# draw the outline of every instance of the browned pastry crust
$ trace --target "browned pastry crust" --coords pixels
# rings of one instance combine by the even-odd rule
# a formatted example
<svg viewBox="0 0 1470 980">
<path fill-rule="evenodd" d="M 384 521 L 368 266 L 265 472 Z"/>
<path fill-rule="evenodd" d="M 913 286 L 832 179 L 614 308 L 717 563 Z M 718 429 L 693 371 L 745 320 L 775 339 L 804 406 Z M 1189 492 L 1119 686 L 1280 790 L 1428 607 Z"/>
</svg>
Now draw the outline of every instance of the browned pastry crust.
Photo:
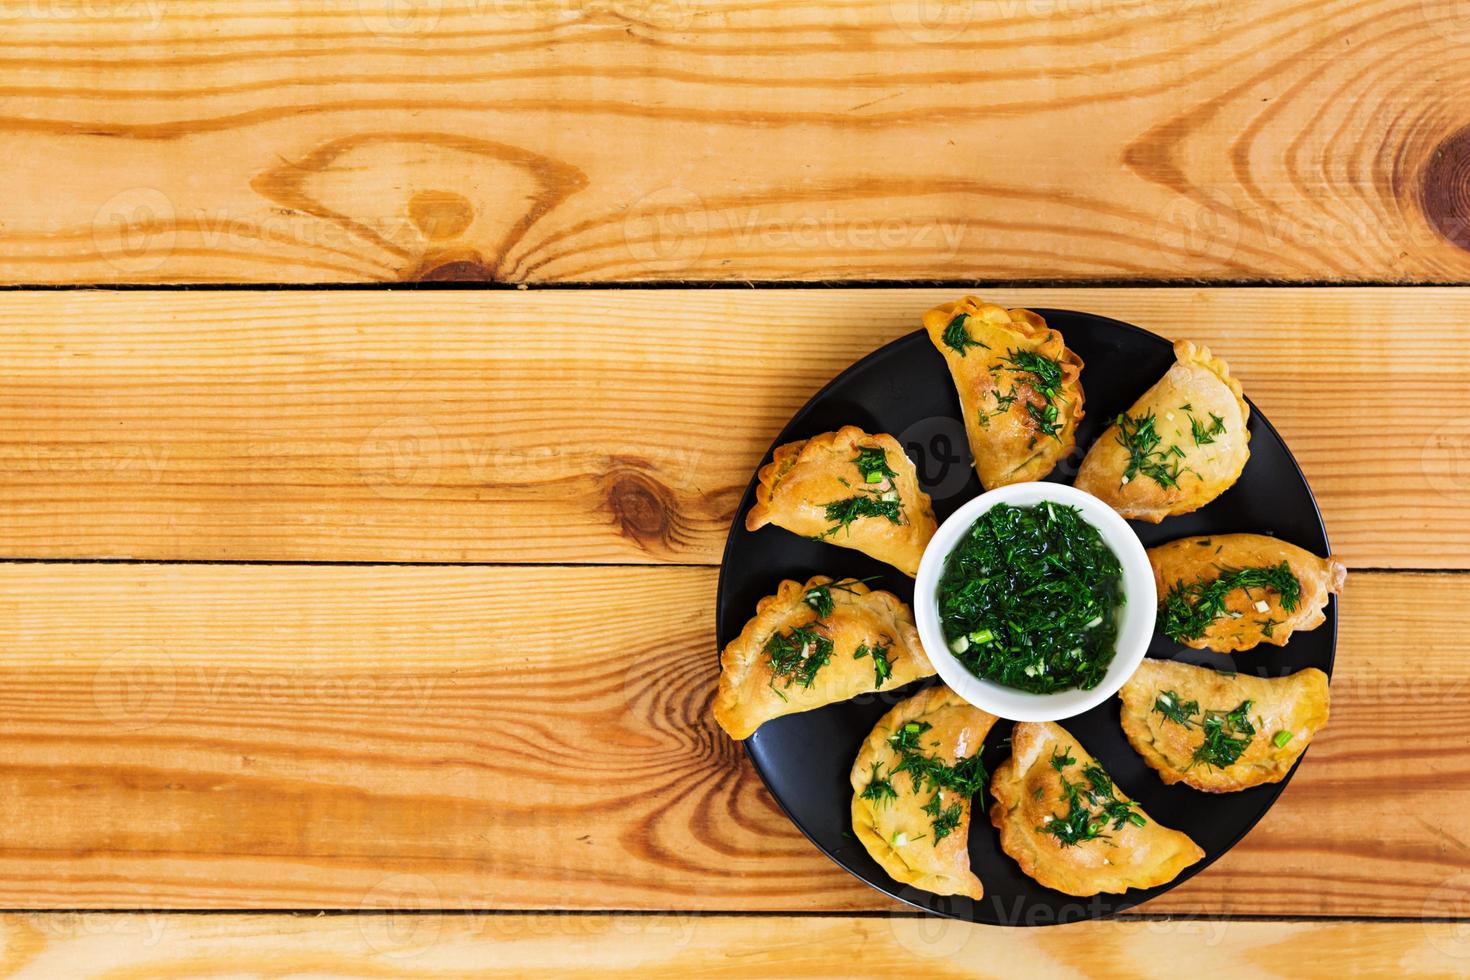
<svg viewBox="0 0 1470 980">
<path fill-rule="evenodd" d="M 755 503 L 746 516 L 746 529 L 753 531 L 770 524 L 842 547 L 858 550 L 914 576 L 925 548 L 937 528 L 930 497 L 920 489 L 914 467 L 895 438 L 885 433 L 870 434 L 853 425 L 776 448 L 772 462 L 759 469 Z M 898 524 L 883 516 L 860 517 L 844 528 L 827 518 L 826 505 L 859 495 L 879 495 L 896 492 L 900 516 Z M 880 448 L 896 478 L 868 485 L 853 460 L 862 448 Z"/>
<path fill-rule="evenodd" d="M 1061 781 L 1063 776 L 1075 783 L 1084 783 L 1083 768 L 1096 763 L 1076 739 L 1056 723 L 1016 723 L 1011 739 L 1012 755 L 996 771 L 991 782 L 991 821 L 1000 833 L 1000 844 L 1026 874 L 1043 885 L 1074 896 L 1085 897 L 1101 893 L 1121 893 L 1130 888 L 1147 888 L 1166 883 L 1205 855 L 1198 845 L 1184 833 L 1163 827 L 1137 807 L 1146 822 L 1142 827 L 1127 822 L 1119 829 L 1107 828 L 1105 837 L 1067 846 L 1040 828 L 1050 819 L 1063 817 L 1069 811 Z M 1052 764 L 1053 753 L 1069 755 L 1075 761 L 1059 772 Z M 1118 786 L 1113 788 L 1119 800 L 1129 799 Z"/>
<path fill-rule="evenodd" d="M 1277 679 L 1223 674 L 1205 667 L 1150 659 L 1144 662 L 1121 690 L 1121 725 L 1130 743 L 1167 784 L 1182 782 L 1198 790 L 1215 793 L 1231 792 L 1282 780 L 1329 718 L 1329 678 L 1314 667 Z M 1224 769 L 1194 762 L 1194 754 L 1205 738 L 1200 724 L 1185 727 L 1153 709 L 1165 691 L 1185 702 L 1196 701 L 1202 710 L 1230 712 L 1246 700 L 1254 702 L 1246 715 L 1257 730 L 1238 760 Z M 1278 732 L 1290 732 L 1291 738 L 1279 747 L 1273 741 Z"/>
<path fill-rule="evenodd" d="M 923 322 L 932 342 L 945 359 L 957 390 L 976 471 L 985 489 L 1043 478 L 1075 448 L 1077 424 L 1083 416 L 1084 396 L 1080 380 L 1083 361 L 1065 346 L 1062 335 L 1031 310 L 1005 308 L 968 296 L 925 312 Z M 1035 413 L 1046 408 L 1049 400 L 1035 389 L 1032 375 L 1006 362 L 1016 352 L 1032 352 L 1058 362 L 1061 375 L 1060 393 L 1056 400 L 1055 436 L 1043 432 Z M 949 324 L 958 314 L 965 314 L 964 327 L 977 345 L 958 352 L 942 341 Z"/>
<path fill-rule="evenodd" d="M 788 714 L 809 710 L 877 690 L 890 690 L 935 673 L 922 648 L 910 608 L 890 592 L 870 590 L 864 583 L 849 579 L 835 583 L 831 577 L 818 575 L 803 583 L 785 579 L 775 594 L 759 600 L 755 615 L 721 654 L 722 671 L 712 711 L 719 725 L 735 739 L 746 739 L 765 721 Z M 834 643 L 830 661 L 817 672 L 810 688 L 794 683 L 788 686 L 773 674 L 765 646 L 773 634 L 816 623 L 821 634 Z M 892 674 L 878 686 L 872 657 L 854 657 L 860 645 L 885 644 Z M 805 599 L 809 589 L 829 584 L 833 610 L 823 618 Z"/>
<path fill-rule="evenodd" d="M 996 717 L 967 703 L 943 684 L 926 690 L 898 704 L 883 716 L 864 742 L 851 771 L 853 831 L 872 857 L 895 880 L 940 895 L 960 894 L 979 900 L 983 894 L 982 882 L 971 872 L 968 845 L 972 801 L 948 789 L 939 790 L 942 810 L 958 804 L 962 809 L 957 827 L 940 840 L 934 837 L 931 817 L 922 810 L 936 791 L 914 786 L 907 772 L 889 775 L 901 759 L 888 738 L 910 721 L 926 722 L 932 726 L 919 737 L 925 755 L 952 764 L 979 751 Z M 889 778 L 898 798 L 878 803 L 861 796 L 873 777 L 876 763 L 880 774 Z"/>
<path fill-rule="evenodd" d="M 1324 608 L 1330 595 L 1340 594 L 1345 584 L 1346 567 L 1335 558 L 1321 558 L 1304 549 L 1266 535 L 1244 533 L 1183 538 L 1148 550 L 1158 593 L 1161 604 L 1175 584 L 1215 578 L 1225 569 L 1274 566 L 1285 560 L 1301 585 L 1301 595 L 1293 611 L 1284 609 L 1280 595 L 1265 589 L 1236 589 L 1225 597 L 1225 614 L 1213 621 L 1200 637 L 1177 640 L 1188 647 L 1226 652 L 1246 650 L 1262 643 L 1284 646 L 1293 632 L 1314 629 L 1325 621 Z"/>
<path fill-rule="evenodd" d="M 1239 384 L 1230 374 L 1228 365 L 1205 348 L 1184 340 L 1174 344 L 1176 360 L 1164 376 L 1135 402 L 1127 414 L 1137 420 L 1152 412 L 1159 437 L 1157 462 L 1177 471 L 1177 484 L 1167 487 L 1141 471 L 1129 477 L 1130 450 L 1122 444 L 1117 424 L 1110 425 L 1088 450 L 1074 486 L 1102 499 L 1126 518 L 1158 523 L 1166 517 L 1189 513 L 1211 502 L 1238 480 L 1249 457 L 1248 407 Z M 1191 420 L 1209 428 L 1214 417 L 1222 419 L 1223 431 L 1212 434 L 1202 443 L 1196 440 Z"/>
</svg>

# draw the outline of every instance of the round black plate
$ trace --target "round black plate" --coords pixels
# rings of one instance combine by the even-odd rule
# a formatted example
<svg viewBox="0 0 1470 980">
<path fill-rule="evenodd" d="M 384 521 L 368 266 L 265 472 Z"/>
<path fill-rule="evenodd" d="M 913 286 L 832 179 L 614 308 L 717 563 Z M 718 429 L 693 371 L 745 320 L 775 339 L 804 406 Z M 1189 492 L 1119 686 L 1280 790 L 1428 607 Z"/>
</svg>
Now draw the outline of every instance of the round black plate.
<svg viewBox="0 0 1470 980">
<path fill-rule="evenodd" d="M 1081 900 L 1040 886 L 1001 851 L 987 814 L 988 800 L 976 799 L 969 840 L 972 868 L 984 884 L 985 898 L 941 897 L 895 882 L 885 874 L 851 832 L 849 771 L 861 743 L 884 712 L 934 680 L 768 721 L 744 745 L 767 787 L 795 824 L 834 861 L 875 888 L 923 910 L 982 923 L 1043 926 L 1105 916 L 1145 901 L 1200 872 L 1242 838 L 1276 800 L 1286 782 L 1218 796 L 1162 783 L 1128 744 L 1121 730 L 1117 698 L 1062 723 L 1158 823 L 1187 832 L 1205 851 L 1207 856 L 1168 885 Z M 940 522 L 981 490 L 972 467 L 956 395 L 943 359 L 920 330 L 865 357 L 826 386 L 790 422 L 771 447 L 848 425 L 894 434 L 913 460 Z M 1309 487 L 1282 439 L 1252 404 L 1250 460 L 1237 484 L 1202 510 L 1155 525 L 1131 522 L 1147 547 L 1187 535 L 1238 532 L 1268 533 L 1322 555 L 1330 554 L 1326 533 Z M 717 596 L 717 634 L 721 649 L 739 633 L 761 599 L 786 578 L 804 581 L 812 574 L 878 578 L 873 584 L 912 602 L 912 579 L 853 550 L 811 541 L 775 527 L 747 533 L 743 518 L 754 499 L 754 478 L 739 507 L 725 550 Z M 1089 313 L 1039 309 L 1083 360 L 1086 415 L 1078 430 L 1078 449 L 1048 479 L 1071 483 L 1085 450 L 1114 416 L 1128 408 L 1173 362 L 1171 343 L 1138 327 Z M 1323 627 L 1294 635 L 1286 647 L 1264 646 L 1235 655 L 1191 651 L 1156 633 L 1148 655 L 1263 676 L 1279 676 L 1312 666 L 1331 673 L 1336 643 L 1336 600 L 1331 601 Z M 990 772 L 1007 756 L 1011 722 L 998 723 L 986 741 L 985 760 Z"/>
</svg>

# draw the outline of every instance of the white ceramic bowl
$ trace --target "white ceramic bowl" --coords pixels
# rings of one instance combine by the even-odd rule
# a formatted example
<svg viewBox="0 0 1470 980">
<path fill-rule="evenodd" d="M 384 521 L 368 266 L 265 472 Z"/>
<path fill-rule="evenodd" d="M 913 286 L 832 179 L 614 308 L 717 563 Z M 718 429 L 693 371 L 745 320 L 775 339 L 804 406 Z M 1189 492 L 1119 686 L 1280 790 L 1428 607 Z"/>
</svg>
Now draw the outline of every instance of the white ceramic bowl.
<svg viewBox="0 0 1470 980">
<path fill-rule="evenodd" d="M 1128 525 L 1111 507 L 1089 494 L 1066 485 L 1041 481 L 1011 485 L 986 492 L 963 505 L 939 528 L 924 552 L 916 579 L 914 607 L 917 626 L 924 650 L 946 684 L 968 702 L 999 717 L 1020 721 L 1053 721 L 1080 714 L 1112 696 L 1134 672 L 1144 657 L 1153 634 L 1157 609 L 1157 597 L 1152 570 L 1142 543 Z M 1046 694 L 1033 694 L 977 677 L 955 658 L 945 641 L 938 611 L 937 587 L 949 554 L 980 516 L 1000 503 L 1026 507 L 1047 501 L 1073 506 L 1096 529 L 1122 565 L 1125 602 L 1121 610 L 1115 655 L 1099 685 L 1089 690 L 1073 689 Z"/>
</svg>

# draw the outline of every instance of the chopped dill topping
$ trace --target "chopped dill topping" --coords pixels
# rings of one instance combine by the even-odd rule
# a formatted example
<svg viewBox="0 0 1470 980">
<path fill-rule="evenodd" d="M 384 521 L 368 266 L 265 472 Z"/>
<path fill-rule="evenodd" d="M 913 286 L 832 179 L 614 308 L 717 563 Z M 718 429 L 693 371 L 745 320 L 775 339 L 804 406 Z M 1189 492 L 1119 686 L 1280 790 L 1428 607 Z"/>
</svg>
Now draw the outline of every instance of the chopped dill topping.
<svg viewBox="0 0 1470 980">
<path fill-rule="evenodd" d="M 776 679 L 785 679 L 785 689 L 797 683 L 804 688 L 810 688 L 818 672 L 829 662 L 833 652 L 833 641 L 819 631 L 815 622 L 803 626 L 791 628 L 787 633 L 775 632 L 768 640 L 763 649 L 768 657 L 772 673 L 771 688 L 781 693 L 775 686 Z"/>
<path fill-rule="evenodd" d="M 850 531 L 851 524 L 856 520 L 873 517 L 882 517 L 895 524 L 903 524 L 899 500 L 892 490 L 892 499 L 883 494 L 862 494 L 825 504 L 825 518 L 834 525 L 823 533 L 820 538 L 830 537 L 840 531 Z"/>
<path fill-rule="evenodd" d="M 897 798 L 897 793 L 889 779 L 881 777 L 882 762 L 873 762 L 871 769 L 871 776 L 868 784 L 859 794 L 861 798 L 868 800 L 881 807 Z"/>
<path fill-rule="evenodd" d="M 1246 700 L 1230 712 L 1206 711 L 1201 724 L 1204 734 L 1204 740 L 1194 753 L 1190 767 L 1202 763 L 1213 768 L 1225 768 L 1235 763 L 1247 748 L 1256 732 L 1247 715 L 1253 704 L 1253 700 Z"/>
<path fill-rule="evenodd" d="M 832 595 L 833 590 L 857 594 L 853 586 L 857 584 L 864 584 L 876 577 L 870 577 L 862 580 L 849 578 L 812 587 L 806 590 L 804 597 L 806 604 L 816 611 L 819 617 L 825 618 L 833 612 L 834 606 Z"/>
<path fill-rule="evenodd" d="M 879 689 L 892 675 L 892 665 L 888 655 L 889 645 L 875 644 L 871 647 L 865 643 L 858 646 L 854 653 L 854 659 L 861 659 L 871 656 L 874 662 L 875 678 L 874 688 Z"/>
<path fill-rule="evenodd" d="M 967 349 L 971 347 L 990 349 L 987 344 L 973 339 L 969 334 L 965 326 L 965 322 L 970 316 L 966 313 L 959 313 L 951 319 L 942 336 L 943 343 L 962 357 L 967 355 Z"/>
<path fill-rule="evenodd" d="M 1125 413 L 1119 415 L 1115 421 L 1118 430 L 1116 439 L 1128 452 L 1130 457 L 1122 482 L 1127 483 L 1140 474 L 1148 477 L 1163 488 L 1177 487 L 1180 476 L 1185 472 L 1176 460 L 1184 457 L 1183 449 L 1176 445 L 1160 450 L 1161 438 L 1156 430 L 1156 415 L 1151 410 L 1137 419 Z"/>
<path fill-rule="evenodd" d="M 1173 691 L 1161 691 L 1156 698 L 1153 710 L 1163 715 L 1168 720 L 1187 728 L 1194 726 L 1191 717 L 1199 713 L 1199 703 L 1193 700 L 1186 702 L 1181 701 L 1179 695 Z"/>
<path fill-rule="evenodd" d="M 933 829 L 932 841 L 936 844 L 957 828 L 962 810 L 960 802 L 944 809 L 940 791 L 949 790 L 968 800 L 980 792 L 989 779 L 977 749 L 975 754 L 951 764 L 924 754 L 920 744 L 920 737 L 932 727 L 926 722 L 908 722 L 888 737 L 889 745 L 900 755 L 900 762 L 891 768 L 889 778 L 904 772 L 909 773 L 911 789 L 916 794 L 928 788 L 933 794 L 923 809 L 930 816 Z"/>
<path fill-rule="evenodd" d="M 1119 830 L 1128 824 L 1143 826 L 1147 820 L 1133 808 L 1138 804 L 1116 798 L 1112 780 L 1101 767 L 1094 763 L 1083 767 L 1083 773 L 1088 785 L 1072 781 L 1062 774 L 1063 801 L 1068 803 L 1067 815 L 1052 818 L 1036 829 L 1041 832 L 1055 836 L 1061 846 L 1072 846 L 1089 841 L 1108 837 L 1107 829 Z M 1060 754 L 1053 752 L 1052 765 L 1060 774 L 1066 766 L 1076 763 L 1067 749 Z"/>
<path fill-rule="evenodd" d="M 1195 749 L 1189 768 L 1200 764 L 1223 769 L 1235 763 L 1248 746 L 1257 729 L 1248 716 L 1254 700 L 1245 700 L 1232 710 L 1201 710 L 1198 701 L 1181 702 L 1174 691 L 1161 691 L 1158 696 L 1153 710 L 1162 714 L 1169 720 L 1188 728 L 1199 726 L 1203 733 L 1202 743 Z"/>
<path fill-rule="evenodd" d="M 933 831 L 932 846 L 937 847 L 938 843 L 957 829 L 963 812 L 962 803 L 956 802 L 947 808 L 943 808 L 941 793 L 937 790 L 922 810 L 931 817 L 931 826 Z"/>
<path fill-rule="evenodd" d="M 1283 561 L 1274 566 L 1248 567 L 1224 571 L 1214 579 L 1201 578 L 1188 585 L 1179 580 L 1170 589 L 1163 602 L 1163 632 L 1177 641 L 1197 639 L 1221 616 L 1226 613 L 1226 598 L 1235 590 L 1266 589 L 1279 594 L 1282 608 L 1288 612 L 1294 611 L 1301 597 L 1301 585 L 1287 562 Z M 1277 624 L 1269 621 L 1269 627 L 1263 624 L 1263 634 L 1269 637 Z"/>
<path fill-rule="evenodd" d="M 1216 437 L 1223 434 L 1226 430 L 1223 417 L 1210 412 L 1211 423 L 1207 426 L 1199 421 L 1193 414 L 1189 415 L 1191 430 L 1195 445 L 1199 446 L 1213 443 Z"/>
<path fill-rule="evenodd" d="M 886 452 L 882 447 L 859 447 L 857 456 L 850 461 L 856 464 L 866 484 L 880 483 L 887 479 L 891 480 L 896 479 L 898 475 L 888 464 Z"/>
</svg>

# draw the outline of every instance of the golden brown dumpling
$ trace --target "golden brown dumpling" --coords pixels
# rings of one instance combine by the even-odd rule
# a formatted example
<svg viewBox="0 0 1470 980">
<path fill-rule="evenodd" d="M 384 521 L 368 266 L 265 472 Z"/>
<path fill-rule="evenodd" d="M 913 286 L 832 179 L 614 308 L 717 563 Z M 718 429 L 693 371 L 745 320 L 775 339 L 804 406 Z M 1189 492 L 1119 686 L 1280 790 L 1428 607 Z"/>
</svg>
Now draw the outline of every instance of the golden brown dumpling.
<svg viewBox="0 0 1470 980">
<path fill-rule="evenodd" d="M 943 684 L 926 690 L 897 705 L 882 718 L 864 742 L 851 772 L 853 829 L 869 853 L 893 879 L 939 895 L 961 894 L 978 900 L 983 894 L 982 884 L 970 869 L 968 842 L 972 796 L 984 786 L 985 774 L 978 755 L 996 717 L 967 703 Z"/>
<path fill-rule="evenodd" d="M 1012 756 L 998 768 L 991 782 L 991 820 L 999 831 L 1001 847 L 1029 875 L 1044 886 L 1078 897 L 1158 886 L 1174 879 L 1181 871 L 1200 860 L 1205 854 L 1188 835 L 1159 825 L 1114 785 L 1108 775 L 1066 730 L 1053 723 L 1016 723 L 1011 740 Z"/>
<path fill-rule="evenodd" d="M 1346 567 L 1336 559 L 1319 557 L 1299 547 L 1262 534 L 1225 534 L 1179 539 L 1148 551 L 1160 600 L 1160 630 L 1190 648 L 1229 652 L 1249 649 L 1262 642 L 1282 646 L 1295 630 L 1311 630 L 1325 621 L 1324 607 L 1330 595 L 1339 593 L 1345 584 Z"/>
<path fill-rule="evenodd" d="M 1329 717 L 1328 677 L 1313 667 L 1281 678 L 1227 675 L 1202 666 L 1146 659 L 1120 691 L 1122 727 L 1130 743 L 1167 784 L 1181 782 L 1205 792 L 1230 792 L 1282 780 Z"/>
<path fill-rule="evenodd" d="M 746 529 L 753 531 L 768 524 L 844 547 L 856 549 L 914 576 L 926 545 L 937 528 L 929 495 L 920 490 L 914 467 L 897 441 L 889 434 L 871 435 L 854 426 L 777 447 L 771 463 L 759 469 L 756 503 L 747 514 Z"/>
<path fill-rule="evenodd" d="M 1173 345 L 1177 363 L 1096 440 L 1082 463 L 1074 486 L 1102 499 L 1126 518 L 1158 523 L 1166 517 L 1192 512 L 1209 503 L 1235 483 L 1249 458 L 1248 406 L 1226 363 L 1195 344 L 1183 340 Z"/>
<path fill-rule="evenodd" d="M 896 688 L 936 672 L 922 650 L 910 608 L 888 591 L 873 591 L 857 580 L 814 576 L 805 585 L 791 580 L 783 581 L 775 594 L 759 601 L 756 614 L 721 654 L 722 671 L 713 709 L 717 722 L 735 739 L 746 739 L 763 721 L 848 699 L 866 692 Z"/>
<path fill-rule="evenodd" d="M 986 489 L 1043 478 L 1074 448 L 1077 423 L 1083 416 L 1083 393 L 1079 379 L 1083 361 L 1065 347 L 1061 334 L 1048 326 L 1041 316 L 1026 309 L 1008 309 L 970 296 L 926 312 L 922 321 L 935 347 L 944 356 L 956 386 L 977 474 Z"/>
</svg>

